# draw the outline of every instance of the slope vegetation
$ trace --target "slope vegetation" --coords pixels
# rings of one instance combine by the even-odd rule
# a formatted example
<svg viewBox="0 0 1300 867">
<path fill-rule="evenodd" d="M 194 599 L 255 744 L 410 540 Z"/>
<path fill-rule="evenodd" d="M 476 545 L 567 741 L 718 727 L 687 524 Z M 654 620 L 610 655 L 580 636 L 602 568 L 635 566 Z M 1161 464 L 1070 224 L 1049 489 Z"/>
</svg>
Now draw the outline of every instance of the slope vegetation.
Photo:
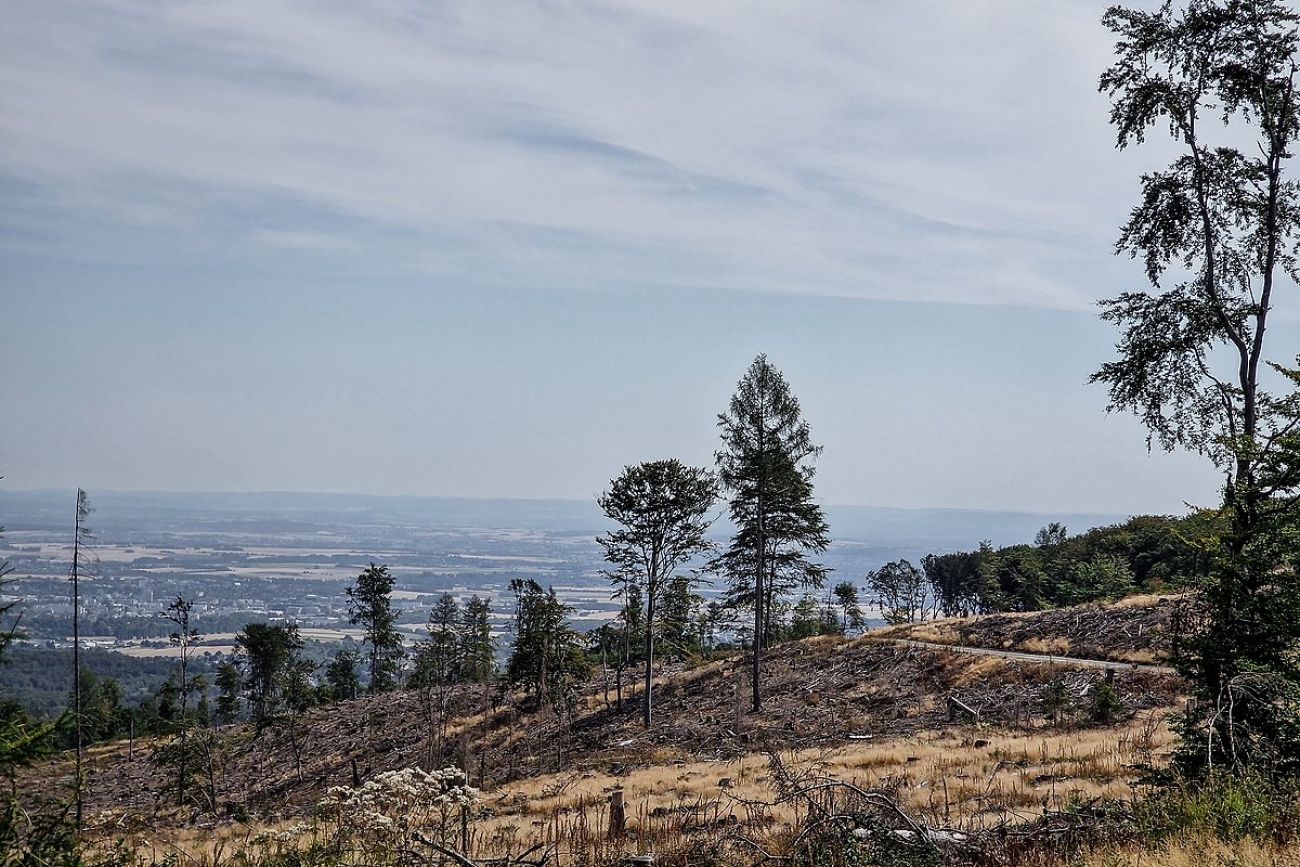
<svg viewBox="0 0 1300 867">
<path fill-rule="evenodd" d="M 622 709 L 599 674 L 588 683 L 571 715 L 536 706 L 527 697 L 466 688 L 441 697 L 401 692 L 313 709 L 297 722 L 256 732 L 248 725 L 222 729 L 218 798 L 227 817 L 249 816 L 271 821 L 308 813 L 329 786 L 347 785 L 386 770 L 456 764 L 469 770 L 473 783 L 492 792 L 548 789 L 578 778 L 623 779 L 693 765 L 709 786 L 721 766 L 759 759 L 771 751 L 852 755 L 867 749 L 911 755 L 920 742 L 969 741 L 972 722 L 990 732 L 1036 732 L 1044 726 L 1044 692 L 1064 690 L 1072 719 L 1087 727 L 1088 697 L 1107 673 L 1053 662 L 999 659 L 881 642 L 874 634 L 858 640 L 814 639 L 775 647 L 766 661 L 764 713 L 748 715 L 745 658 L 668 668 L 659 676 L 655 727 L 641 728 L 635 697 L 626 696 Z M 148 745 L 137 744 L 132 759 L 123 743 L 95 750 L 89 774 L 89 807 L 119 827 L 195 820 L 168 807 L 167 778 L 150 762 Z M 1127 716 L 1170 706 L 1180 693 L 1181 681 L 1167 673 L 1124 669 L 1112 675 Z M 974 633 L 998 644 L 1025 642 L 1020 636 L 987 638 L 1002 623 L 1024 631 L 1032 618 L 985 618 Z M 1080 613 L 1039 615 L 1043 622 L 1067 626 Z M 52 772 L 70 786 L 70 766 L 39 769 L 46 780 Z M 979 716 L 949 712 L 951 698 Z M 1128 642 L 1113 652 L 1130 653 Z"/>
</svg>

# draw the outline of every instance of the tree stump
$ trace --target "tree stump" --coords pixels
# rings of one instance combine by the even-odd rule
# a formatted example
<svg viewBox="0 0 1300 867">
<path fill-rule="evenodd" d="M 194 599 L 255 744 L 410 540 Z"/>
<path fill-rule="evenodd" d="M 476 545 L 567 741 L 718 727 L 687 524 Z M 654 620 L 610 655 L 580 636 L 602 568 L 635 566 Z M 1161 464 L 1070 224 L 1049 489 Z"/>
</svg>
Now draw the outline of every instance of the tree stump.
<svg viewBox="0 0 1300 867">
<path fill-rule="evenodd" d="M 609 827 L 609 838 L 614 839 L 619 839 L 623 837 L 626 831 L 625 795 L 623 789 L 614 789 L 610 796 Z"/>
</svg>

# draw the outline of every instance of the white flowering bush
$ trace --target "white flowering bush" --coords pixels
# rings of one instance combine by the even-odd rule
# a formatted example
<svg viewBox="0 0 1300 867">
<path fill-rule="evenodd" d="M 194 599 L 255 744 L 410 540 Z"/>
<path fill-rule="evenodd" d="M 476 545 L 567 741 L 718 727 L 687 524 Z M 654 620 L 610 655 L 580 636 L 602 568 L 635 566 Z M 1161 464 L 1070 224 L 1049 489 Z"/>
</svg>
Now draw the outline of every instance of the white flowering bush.
<svg viewBox="0 0 1300 867">
<path fill-rule="evenodd" d="M 483 808 L 480 792 L 468 784 L 465 774 L 459 769 L 447 768 L 429 773 L 415 767 L 378 774 L 359 788 L 332 787 L 319 805 L 323 817 L 336 828 L 338 841 L 345 845 L 394 850 L 415 841 L 417 833 L 445 845 L 456 840 Z"/>
</svg>

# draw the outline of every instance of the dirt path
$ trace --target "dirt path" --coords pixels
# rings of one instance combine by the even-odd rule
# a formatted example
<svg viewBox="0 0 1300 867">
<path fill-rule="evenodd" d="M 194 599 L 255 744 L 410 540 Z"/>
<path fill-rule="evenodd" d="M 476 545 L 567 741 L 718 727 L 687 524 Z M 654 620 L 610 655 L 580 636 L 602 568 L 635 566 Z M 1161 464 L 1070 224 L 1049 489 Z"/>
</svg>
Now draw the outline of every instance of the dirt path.
<svg viewBox="0 0 1300 867">
<path fill-rule="evenodd" d="M 902 645 L 927 649 L 1005 658 L 1020 661 L 1046 663 L 1090 668 L 1145 671 L 1162 674 L 1177 674 L 1176 669 L 1170 666 L 1140 663 L 1092 659 L 988 648 L 904 639 L 886 638 L 880 640 Z"/>
</svg>

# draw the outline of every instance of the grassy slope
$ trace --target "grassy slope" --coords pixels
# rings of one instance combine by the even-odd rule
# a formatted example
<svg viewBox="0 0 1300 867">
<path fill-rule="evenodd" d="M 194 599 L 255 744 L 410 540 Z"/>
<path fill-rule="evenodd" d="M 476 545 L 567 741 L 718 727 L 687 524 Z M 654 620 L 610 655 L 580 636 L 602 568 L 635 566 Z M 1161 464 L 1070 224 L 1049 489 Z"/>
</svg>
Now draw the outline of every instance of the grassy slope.
<svg viewBox="0 0 1300 867">
<path fill-rule="evenodd" d="M 658 679 L 656 727 L 644 730 L 633 700 L 621 710 L 609 705 L 599 675 L 588 684 L 571 725 L 552 714 L 470 689 L 453 695 L 445 731 L 433 737 L 419 696 L 399 693 L 316 709 L 305 719 L 306 746 L 300 779 L 286 732 L 277 728 L 256 735 L 244 726 L 222 732 L 230 751 L 222 777 L 222 800 L 268 822 L 307 814 L 328 786 L 350 784 L 354 759 L 363 778 L 383 770 L 463 761 L 494 799 L 508 797 L 544 812 L 566 805 L 565 792 L 581 792 L 588 801 L 618 781 L 643 788 L 645 810 L 664 806 L 663 799 L 717 797 L 717 779 L 751 774 L 757 780 L 766 750 L 787 750 L 807 760 L 824 755 L 832 766 L 872 785 L 914 785 L 926 804 L 939 803 L 950 813 L 967 811 L 976 788 L 986 802 L 1015 810 L 1075 792 L 1106 794 L 1129 778 L 1119 767 L 1140 744 L 1163 741 L 1158 713 L 1176 700 L 1181 684 L 1171 676 L 1135 671 L 1120 671 L 1115 684 L 1131 710 L 1145 711 L 1137 728 L 1059 732 L 1047 726 L 1037 710 L 1043 687 L 1059 677 L 1082 709 L 1102 672 L 881 644 L 872 636 L 862 640 L 815 639 L 777 647 L 766 662 L 766 712 L 756 717 L 745 713 L 746 667 L 743 657 L 665 669 Z M 133 761 L 120 743 L 95 751 L 90 779 L 90 808 L 142 827 L 185 821 L 189 816 L 169 815 L 161 793 L 164 781 L 139 747 Z M 950 695 L 981 711 L 981 731 L 975 735 L 964 719 L 950 724 L 945 708 Z M 1019 627 L 1038 618 L 1037 632 L 1074 622 L 1066 612 L 1012 618 Z M 938 786 L 946 786 L 944 798 L 933 800 Z M 1146 611 L 1130 604 L 1116 612 Z M 57 770 L 70 783 L 66 765 Z M 501 816 L 513 814 L 498 803 Z"/>
</svg>

